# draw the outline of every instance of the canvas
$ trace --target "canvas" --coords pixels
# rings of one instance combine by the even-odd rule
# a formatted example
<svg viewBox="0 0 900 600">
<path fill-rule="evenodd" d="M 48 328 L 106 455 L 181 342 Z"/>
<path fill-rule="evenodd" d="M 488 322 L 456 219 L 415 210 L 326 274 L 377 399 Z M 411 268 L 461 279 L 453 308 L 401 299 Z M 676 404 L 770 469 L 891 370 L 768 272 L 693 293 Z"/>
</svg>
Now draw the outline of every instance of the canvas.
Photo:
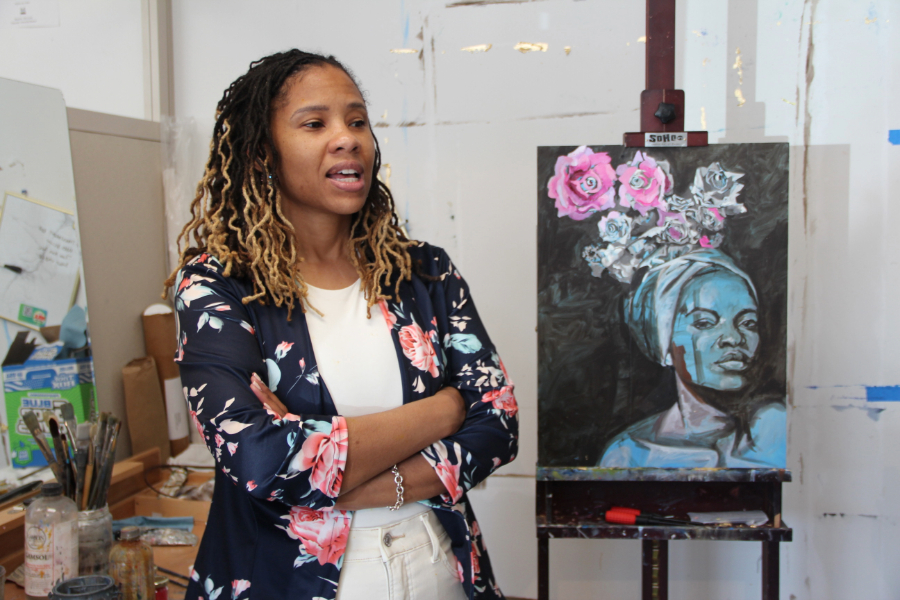
<svg viewBox="0 0 900 600">
<path fill-rule="evenodd" d="M 634 468 L 785 468 L 786 453 L 786 343 L 788 164 L 788 144 L 744 144 L 686 148 L 633 149 L 620 146 L 538 147 L 538 230 L 539 466 Z"/>
</svg>

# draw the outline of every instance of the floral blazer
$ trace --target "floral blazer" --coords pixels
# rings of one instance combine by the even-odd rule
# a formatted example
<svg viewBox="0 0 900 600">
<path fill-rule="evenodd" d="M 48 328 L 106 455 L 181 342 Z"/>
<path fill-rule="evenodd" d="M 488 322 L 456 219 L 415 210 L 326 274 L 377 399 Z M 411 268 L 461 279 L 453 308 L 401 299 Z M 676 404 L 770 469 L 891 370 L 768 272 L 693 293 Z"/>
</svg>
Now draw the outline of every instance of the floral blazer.
<svg viewBox="0 0 900 600">
<path fill-rule="evenodd" d="M 193 570 L 186 598 L 246 600 L 250 598 L 316 600 L 335 599 L 352 513 L 333 509 L 340 490 L 348 449 L 348 432 L 344 418 L 338 415 L 325 383 L 319 376 L 304 314 L 297 309 L 288 321 L 287 309 L 241 301 L 252 289 L 248 281 L 222 275 L 223 266 L 216 258 L 203 253 L 178 272 L 175 301 L 178 330 L 177 360 L 192 420 L 217 461 L 216 483 L 207 526 Z M 465 282 L 443 250 L 423 243 L 409 249 L 420 274 L 402 283 L 397 298 L 379 303 L 395 343 L 406 403 L 430 396 L 447 384 L 458 388 L 469 405 L 466 421 L 457 433 L 421 451 L 448 491 L 428 501 L 451 538 L 459 576 L 469 598 L 502 598 L 466 491 L 516 456 L 518 433 L 517 407 L 511 382 L 479 318 Z M 250 377 L 255 371 L 290 411 L 283 419 L 266 410 L 249 389 Z"/>
</svg>

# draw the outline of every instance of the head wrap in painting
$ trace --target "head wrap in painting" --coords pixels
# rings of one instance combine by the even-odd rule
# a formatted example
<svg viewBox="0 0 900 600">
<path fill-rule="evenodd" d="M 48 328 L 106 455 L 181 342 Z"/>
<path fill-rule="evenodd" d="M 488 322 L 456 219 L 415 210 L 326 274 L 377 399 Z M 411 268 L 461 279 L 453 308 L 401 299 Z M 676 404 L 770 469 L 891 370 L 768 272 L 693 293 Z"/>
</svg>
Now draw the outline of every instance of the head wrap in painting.
<svg viewBox="0 0 900 600">
<path fill-rule="evenodd" d="M 748 275 L 734 264 L 731 258 L 717 249 L 700 249 L 671 260 L 649 270 L 635 289 L 630 292 L 625 301 L 625 319 L 638 346 L 647 357 L 663 365 L 671 365 L 670 348 L 675 318 L 682 290 L 687 283 L 699 275 L 718 270 L 727 270 L 737 275 L 745 281 L 754 299 L 759 300 L 755 288 Z"/>
</svg>

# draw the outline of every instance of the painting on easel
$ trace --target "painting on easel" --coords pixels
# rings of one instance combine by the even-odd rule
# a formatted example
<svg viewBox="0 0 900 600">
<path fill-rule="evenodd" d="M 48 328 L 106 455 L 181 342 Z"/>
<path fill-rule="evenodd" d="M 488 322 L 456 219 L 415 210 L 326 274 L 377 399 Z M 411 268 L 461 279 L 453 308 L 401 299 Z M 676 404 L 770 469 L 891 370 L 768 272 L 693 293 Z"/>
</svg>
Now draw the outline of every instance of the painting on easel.
<svg viewBox="0 0 900 600">
<path fill-rule="evenodd" d="M 547 467 L 692 468 L 784 468 L 786 460 L 786 369 L 788 144 L 730 144 L 691 148 L 626 148 L 621 146 L 539 147 L 538 154 L 539 464 Z"/>
</svg>

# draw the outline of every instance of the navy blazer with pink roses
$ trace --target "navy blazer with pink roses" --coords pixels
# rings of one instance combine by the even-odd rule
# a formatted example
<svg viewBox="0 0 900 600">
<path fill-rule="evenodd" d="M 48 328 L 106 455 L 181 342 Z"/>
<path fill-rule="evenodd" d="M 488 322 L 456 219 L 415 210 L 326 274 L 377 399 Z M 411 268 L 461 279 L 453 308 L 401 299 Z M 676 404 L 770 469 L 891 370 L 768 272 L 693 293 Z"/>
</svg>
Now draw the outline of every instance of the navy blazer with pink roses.
<svg viewBox="0 0 900 600">
<path fill-rule="evenodd" d="M 194 423 L 216 460 L 217 470 L 212 505 L 186 597 L 213 600 L 267 598 L 306 600 L 335 599 L 352 513 L 334 509 L 347 457 L 348 435 L 345 420 L 338 413 L 318 370 L 304 315 L 297 309 L 288 321 L 287 309 L 253 302 L 244 305 L 241 300 L 253 292 L 248 280 L 222 276 L 223 265 L 214 257 L 203 253 L 178 272 L 175 299 L 179 341 L 176 359 Z M 401 283 L 398 296 L 378 304 L 394 339 L 406 403 L 429 397 L 448 384 L 459 389 L 470 408 L 459 432 L 421 451 L 447 489 L 442 496 L 423 502 L 432 508 L 450 536 L 459 574 L 469 598 L 504 598 L 494 579 L 486 549 L 466 492 L 499 467 L 513 460 L 517 451 L 518 415 L 512 384 L 480 320 L 466 284 L 443 249 L 421 243 L 410 248 L 416 275 Z M 290 412 L 282 418 L 266 410 L 249 388 L 251 373 L 259 374 Z"/>
</svg>

